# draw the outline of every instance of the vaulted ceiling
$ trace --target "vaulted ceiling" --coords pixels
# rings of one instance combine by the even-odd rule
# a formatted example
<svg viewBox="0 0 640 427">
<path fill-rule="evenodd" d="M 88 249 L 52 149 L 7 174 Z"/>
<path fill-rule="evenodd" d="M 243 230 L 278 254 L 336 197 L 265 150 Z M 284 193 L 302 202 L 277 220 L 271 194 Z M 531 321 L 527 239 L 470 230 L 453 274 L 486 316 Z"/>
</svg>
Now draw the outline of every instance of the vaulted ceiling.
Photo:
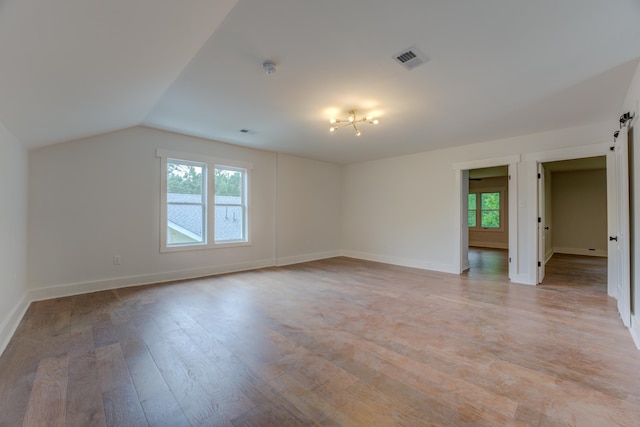
<svg viewBox="0 0 640 427">
<path fill-rule="evenodd" d="M 28 147 L 34 148 L 138 125 L 142 125 L 237 144 L 343 163 L 386 157 L 614 119 L 618 115 L 640 56 L 640 0 L 446 0 L 323 0 L 55 0 L 0 0 L 0 121 Z M 328 121 L 332 116 L 346 117 L 349 109 L 380 117 L 379 126 L 363 125 L 360 137 L 348 128 L 330 134 Z M 392 58 L 408 47 L 424 53 L 430 60 L 408 72 Z M 267 75 L 261 68 L 265 60 L 276 62 L 277 72 Z"/>
</svg>

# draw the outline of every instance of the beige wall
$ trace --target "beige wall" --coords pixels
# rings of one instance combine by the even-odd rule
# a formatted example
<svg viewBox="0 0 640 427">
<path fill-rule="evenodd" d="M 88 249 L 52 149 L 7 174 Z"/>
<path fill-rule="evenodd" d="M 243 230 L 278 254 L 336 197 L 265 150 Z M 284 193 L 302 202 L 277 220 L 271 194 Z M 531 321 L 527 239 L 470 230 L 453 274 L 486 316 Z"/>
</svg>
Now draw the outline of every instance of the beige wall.
<svg viewBox="0 0 640 427">
<path fill-rule="evenodd" d="M 508 248 L 508 176 L 501 177 L 485 178 L 479 181 L 473 180 L 469 180 L 469 193 L 485 190 L 497 190 L 502 192 L 503 196 L 501 218 L 503 223 L 503 227 L 500 231 L 488 230 L 469 230 L 469 246 L 478 247 L 503 248 Z"/>
<path fill-rule="evenodd" d="M 607 192 L 606 173 L 605 169 L 564 172 L 552 172 L 552 214 L 553 222 L 552 227 L 553 249 L 554 253 L 566 253 L 607 256 Z"/>
</svg>

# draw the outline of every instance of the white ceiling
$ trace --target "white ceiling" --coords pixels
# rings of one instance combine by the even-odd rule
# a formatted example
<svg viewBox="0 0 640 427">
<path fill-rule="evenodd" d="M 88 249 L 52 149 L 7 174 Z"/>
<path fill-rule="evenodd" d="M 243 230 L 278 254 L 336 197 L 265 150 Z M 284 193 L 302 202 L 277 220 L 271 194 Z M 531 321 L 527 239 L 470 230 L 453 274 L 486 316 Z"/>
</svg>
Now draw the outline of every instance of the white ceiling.
<svg viewBox="0 0 640 427">
<path fill-rule="evenodd" d="M 279 0 L 0 0 L 0 121 L 31 149 L 37 147 L 133 126 L 139 124 L 227 142 L 343 163 L 393 156 L 617 118 L 640 55 L 640 0 L 446 0 L 351 0 L 347 1 Z M 334 113 L 344 117 L 351 108 L 380 116 L 379 126 L 363 125 L 360 138 L 348 129 L 328 133 L 328 120 Z M 429 57 L 431 61 L 408 72 L 391 58 L 407 47 L 416 47 Z M 264 75 L 261 65 L 266 59 L 277 63 L 277 73 Z"/>
</svg>

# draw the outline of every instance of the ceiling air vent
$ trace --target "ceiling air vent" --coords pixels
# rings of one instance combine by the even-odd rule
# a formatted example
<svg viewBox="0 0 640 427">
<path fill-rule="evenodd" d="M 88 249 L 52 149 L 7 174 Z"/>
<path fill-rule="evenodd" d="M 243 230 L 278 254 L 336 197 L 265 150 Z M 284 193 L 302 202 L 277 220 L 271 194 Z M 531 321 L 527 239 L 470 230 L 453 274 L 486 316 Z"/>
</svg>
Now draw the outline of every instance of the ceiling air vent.
<svg viewBox="0 0 640 427">
<path fill-rule="evenodd" d="M 410 70 L 429 61 L 429 59 L 422 53 L 416 49 L 417 48 L 412 47 L 401 52 L 393 56 L 393 59 L 408 70 Z"/>
</svg>

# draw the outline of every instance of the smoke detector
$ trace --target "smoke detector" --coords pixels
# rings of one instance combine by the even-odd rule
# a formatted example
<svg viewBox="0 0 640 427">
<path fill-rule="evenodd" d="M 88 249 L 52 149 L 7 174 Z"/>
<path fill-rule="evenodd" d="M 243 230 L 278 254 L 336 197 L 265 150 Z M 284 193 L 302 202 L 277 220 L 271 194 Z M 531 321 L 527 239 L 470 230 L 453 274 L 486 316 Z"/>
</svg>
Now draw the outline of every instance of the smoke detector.
<svg viewBox="0 0 640 427">
<path fill-rule="evenodd" d="M 263 70 L 267 75 L 272 74 L 276 72 L 277 68 L 275 63 L 271 61 L 266 61 L 262 64 Z"/>
</svg>

